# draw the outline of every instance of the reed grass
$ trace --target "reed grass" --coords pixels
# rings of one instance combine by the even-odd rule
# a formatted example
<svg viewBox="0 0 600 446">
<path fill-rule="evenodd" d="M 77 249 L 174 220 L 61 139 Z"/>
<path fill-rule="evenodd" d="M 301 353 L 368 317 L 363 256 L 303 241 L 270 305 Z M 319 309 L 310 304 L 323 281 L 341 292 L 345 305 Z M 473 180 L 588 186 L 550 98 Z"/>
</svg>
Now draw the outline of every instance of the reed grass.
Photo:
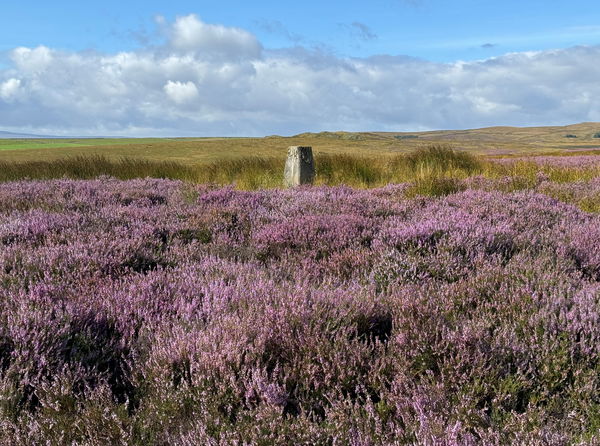
<svg viewBox="0 0 600 446">
<path fill-rule="evenodd" d="M 529 161 L 519 161 L 509 164 L 493 162 L 467 152 L 456 151 L 447 146 L 434 145 L 406 154 L 398 154 L 374 157 L 346 154 L 317 154 L 316 159 L 316 185 L 345 185 L 363 188 L 377 187 L 392 183 L 413 183 L 406 193 L 411 196 L 420 195 L 441 196 L 461 190 L 460 180 L 476 175 L 492 178 L 509 178 L 505 185 L 508 190 L 517 190 L 535 187 L 541 174 L 553 182 L 564 183 L 587 180 L 600 176 L 600 167 L 574 168 L 550 166 L 541 166 Z M 239 189 L 249 190 L 282 187 L 284 157 L 255 157 L 227 159 L 196 164 L 186 164 L 174 161 L 157 161 L 134 158 L 111 159 L 101 155 L 80 156 L 40 161 L 0 161 L 0 182 L 28 179 L 51 179 L 58 178 L 89 179 L 104 175 L 121 179 L 144 178 L 148 177 L 180 180 L 195 183 L 233 184 Z"/>
<path fill-rule="evenodd" d="M 193 180 L 196 174 L 194 169 L 175 162 L 165 161 L 160 162 L 126 158 L 116 161 L 112 161 L 101 155 L 93 155 L 89 156 L 78 156 L 48 161 L 30 161 L 20 162 L 0 161 L 0 182 L 28 179 L 53 179 L 58 178 L 89 179 L 104 175 L 113 176 L 120 179 L 145 178 L 145 177 L 178 179 L 185 180 Z"/>
<path fill-rule="evenodd" d="M 243 159 L 227 159 L 195 165 L 191 165 L 170 161 L 156 161 L 128 158 L 113 160 L 100 155 L 65 158 L 56 160 L 15 162 L 0 161 L 0 181 L 11 181 L 23 179 L 44 179 L 61 178 L 88 179 L 103 175 L 113 176 L 120 179 L 142 178 L 146 177 L 175 179 L 199 183 L 234 184 L 241 189 L 251 189 L 281 187 L 285 159 L 273 157 L 251 157 Z M 433 146 L 408 155 L 396 155 L 373 157 L 344 154 L 321 154 L 316 157 L 316 184 L 323 185 L 345 184 L 356 187 L 374 187 L 396 182 L 404 182 L 419 178 L 426 178 L 444 176 L 465 177 L 479 170 L 478 160 L 471 155 L 457 153 L 448 148 Z"/>
</svg>

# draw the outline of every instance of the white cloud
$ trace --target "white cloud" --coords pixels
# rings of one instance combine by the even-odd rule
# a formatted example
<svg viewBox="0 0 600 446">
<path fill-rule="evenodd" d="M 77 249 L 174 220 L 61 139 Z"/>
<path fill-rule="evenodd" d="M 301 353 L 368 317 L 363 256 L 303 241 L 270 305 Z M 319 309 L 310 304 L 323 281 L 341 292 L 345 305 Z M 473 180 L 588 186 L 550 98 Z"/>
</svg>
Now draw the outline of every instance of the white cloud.
<svg viewBox="0 0 600 446">
<path fill-rule="evenodd" d="M 492 125 L 553 125 L 600 119 L 600 47 L 576 47 L 562 50 L 508 54 L 500 57 L 471 62 L 435 63 L 407 57 L 383 56 L 367 58 L 340 58 L 328 53 L 297 47 L 285 50 L 263 50 L 254 36 L 243 30 L 204 23 L 194 15 L 163 23 L 168 39 L 162 46 L 115 54 L 72 53 L 46 48 L 17 48 L 11 52 L 12 66 L 0 71 L 0 112 L 3 128 L 31 132 L 65 134 L 178 135 L 239 135 L 290 134 L 306 131 L 335 130 L 407 130 L 445 128 L 468 128 Z"/>
<path fill-rule="evenodd" d="M 184 83 L 184 82 L 175 81 L 175 82 L 169 80 L 164 86 L 164 90 L 171 100 L 178 104 L 183 104 L 192 101 L 198 97 L 198 90 L 196 86 L 193 82 L 189 81 Z"/>
<path fill-rule="evenodd" d="M 203 22 L 194 14 L 177 18 L 171 29 L 171 45 L 178 50 L 195 52 L 202 57 L 207 57 L 251 59 L 260 57 L 262 47 L 254 35 L 242 29 L 209 24 Z"/>
<path fill-rule="evenodd" d="M 41 72 L 51 63 L 53 58 L 52 51 L 48 48 L 44 46 L 40 46 L 34 49 L 19 47 L 12 51 L 12 59 L 17 67 L 23 70 Z"/>
<path fill-rule="evenodd" d="M 15 99 L 18 95 L 21 88 L 21 82 L 19 79 L 11 78 L 6 81 L 0 84 L 0 98 L 5 101 L 10 102 Z"/>
</svg>

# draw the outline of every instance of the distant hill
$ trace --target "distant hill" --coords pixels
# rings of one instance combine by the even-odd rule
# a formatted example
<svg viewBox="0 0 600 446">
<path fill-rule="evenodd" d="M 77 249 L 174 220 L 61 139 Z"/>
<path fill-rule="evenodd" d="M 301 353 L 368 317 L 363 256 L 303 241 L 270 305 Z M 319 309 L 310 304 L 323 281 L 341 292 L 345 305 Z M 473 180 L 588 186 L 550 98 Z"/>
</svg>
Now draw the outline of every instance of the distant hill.
<svg viewBox="0 0 600 446">
<path fill-rule="evenodd" d="M 51 138 L 57 138 L 53 136 L 41 135 L 30 134 L 20 133 L 15 133 L 3 131 L 0 131 L 0 139 L 37 139 L 42 138 L 46 139 Z"/>
<path fill-rule="evenodd" d="M 425 139 L 455 141 L 466 142 L 464 141 L 479 142 L 512 142 L 516 143 L 523 142 L 534 142 L 538 143 L 549 142 L 558 142 L 564 140 L 564 138 L 576 138 L 580 140 L 599 142 L 597 138 L 600 131 L 600 123 L 596 122 L 587 122 L 564 126 L 526 127 L 515 127 L 503 126 L 463 130 L 444 130 L 421 132 L 411 132 L 410 135 L 414 135 L 420 139 Z M 378 135 L 388 137 L 396 137 L 409 134 L 404 132 L 373 132 Z"/>
<path fill-rule="evenodd" d="M 577 142 L 588 143 L 593 142 L 600 145 L 600 122 L 587 122 L 577 124 L 562 126 L 530 127 L 519 127 L 499 126 L 475 129 L 396 132 L 365 131 L 361 132 L 333 131 L 325 131 L 317 133 L 306 132 L 289 137 L 274 135 L 265 136 L 264 139 L 274 140 L 281 139 L 298 139 L 303 138 L 334 141 L 393 141 L 410 143 L 437 142 L 472 144 L 483 143 L 509 143 L 518 144 L 563 143 L 565 139 L 571 139 L 570 145 Z M 134 140 L 139 138 L 95 136 L 91 137 L 43 135 L 0 131 L 0 139 L 130 139 Z M 176 137 L 181 140 L 190 139 L 185 137 Z"/>
<path fill-rule="evenodd" d="M 565 126 L 529 127 L 518 127 L 500 126 L 476 129 L 423 131 L 419 132 L 380 132 L 376 131 L 366 132 L 346 132 L 342 131 L 313 133 L 308 132 L 295 135 L 292 138 L 309 138 L 343 140 L 384 140 L 388 139 L 403 140 L 429 140 L 455 142 L 516 142 L 556 142 L 566 138 L 577 138 L 588 141 L 594 139 L 600 144 L 600 123 L 588 122 Z"/>
<path fill-rule="evenodd" d="M 91 153 L 104 155 L 112 159 L 133 158 L 156 160 L 169 160 L 194 164 L 218 161 L 224 159 L 239 159 L 256 156 L 271 158 L 284 157 L 288 146 L 312 146 L 316 154 L 362 154 L 373 156 L 395 153 L 406 153 L 432 145 L 441 145 L 486 156 L 520 156 L 537 154 L 600 153 L 600 122 L 588 122 L 568 126 L 540 127 L 495 127 L 462 130 L 362 132 L 330 131 L 315 133 L 303 133 L 289 137 L 273 135 L 262 137 L 194 137 L 166 138 L 64 137 L 49 137 L 41 135 L 0 131 L 0 160 L 22 161 L 54 159 Z"/>
<path fill-rule="evenodd" d="M 385 137 L 376 132 L 354 132 L 338 131 L 334 132 L 324 131 L 325 132 L 315 133 L 307 132 L 298 134 L 293 136 L 293 138 L 304 138 L 302 137 L 325 139 L 342 140 L 355 141 L 359 141 L 369 139 L 374 140 L 372 139 L 378 140 L 385 139 Z"/>
<path fill-rule="evenodd" d="M 0 139 L 62 139 L 112 139 L 116 138 L 121 139 L 134 139 L 136 138 L 117 136 L 112 136 L 108 137 L 104 136 L 81 136 L 71 135 L 67 136 L 47 135 L 32 134 L 22 133 L 16 133 L 4 131 L 0 131 Z"/>
</svg>

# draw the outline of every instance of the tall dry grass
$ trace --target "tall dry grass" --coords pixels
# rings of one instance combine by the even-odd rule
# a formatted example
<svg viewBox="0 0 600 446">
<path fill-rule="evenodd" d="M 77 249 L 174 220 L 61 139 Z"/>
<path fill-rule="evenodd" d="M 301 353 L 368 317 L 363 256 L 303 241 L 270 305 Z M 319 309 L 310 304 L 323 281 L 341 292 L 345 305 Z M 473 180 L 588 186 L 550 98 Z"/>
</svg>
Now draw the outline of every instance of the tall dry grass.
<svg viewBox="0 0 600 446">
<path fill-rule="evenodd" d="M 493 178 L 510 177 L 517 177 L 525 179 L 529 182 L 534 183 L 539 174 L 543 174 L 551 181 L 559 183 L 569 183 L 579 181 L 586 181 L 600 176 L 600 165 L 596 165 L 572 167 L 545 165 L 540 165 L 532 161 L 524 161 L 520 160 L 510 164 L 502 164 L 487 161 L 484 165 L 484 174 L 489 177 Z"/>
<path fill-rule="evenodd" d="M 333 185 L 344 184 L 354 187 L 368 188 L 381 186 L 391 183 L 413 183 L 406 193 L 410 196 L 421 195 L 438 196 L 456 192 L 463 187 L 460 180 L 476 175 L 492 178 L 512 178 L 508 187 L 515 190 L 535 187 L 541 172 L 552 181 L 562 183 L 588 180 L 600 176 L 600 167 L 574 168 L 550 166 L 540 166 L 532 162 L 519 161 L 511 164 L 499 164 L 469 153 L 454 150 L 447 146 L 433 145 L 410 153 L 375 157 L 344 154 L 316 154 L 316 185 Z M 147 177 L 175 179 L 196 183 L 232 184 L 241 190 L 282 187 L 284 159 L 273 157 L 253 157 L 190 165 L 169 161 L 153 161 L 131 158 L 112 160 L 100 155 L 65 158 L 56 160 L 16 162 L 0 161 L 0 182 L 28 179 L 46 179 L 61 178 L 88 179 L 106 175 L 122 179 L 143 178 Z"/>
<path fill-rule="evenodd" d="M 10 181 L 24 179 L 48 179 L 65 177 L 79 179 L 88 179 L 103 175 L 108 175 L 123 179 L 143 177 L 166 178 L 202 183 L 233 184 L 242 189 L 281 187 L 284 159 L 271 157 L 267 158 L 253 157 L 190 165 L 168 161 L 154 161 L 126 158 L 115 161 L 99 155 L 93 156 L 79 156 L 48 161 L 0 162 L 0 181 Z M 344 184 L 359 187 L 373 187 L 395 182 L 405 182 L 420 178 L 443 177 L 464 177 L 480 170 L 480 163 L 474 156 L 437 145 L 406 155 L 378 157 L 361 156 L 345 154 L 320 154 L 316 156 L 316 183 L 329 185 Z"/>
<path fill-rule="evenodd" d="M 0 181 L 5 182 L 26 179 L 53 179 L 58 178 L 89 179 L 104 175 L 109 175 L 121 179 L 143 178 L 147 177 L 179 179 L 184 180 L 193 180 L 196 174 L 195 169 L 173 162 L 167 161 L 159 162 L 126 158 L 116 161 L 112 161 L 101 155 L 93 155 L 91 156 L 79 156 L 49 161 L 34 161 L 18 162 L 0 161 Z"/>
</svg>

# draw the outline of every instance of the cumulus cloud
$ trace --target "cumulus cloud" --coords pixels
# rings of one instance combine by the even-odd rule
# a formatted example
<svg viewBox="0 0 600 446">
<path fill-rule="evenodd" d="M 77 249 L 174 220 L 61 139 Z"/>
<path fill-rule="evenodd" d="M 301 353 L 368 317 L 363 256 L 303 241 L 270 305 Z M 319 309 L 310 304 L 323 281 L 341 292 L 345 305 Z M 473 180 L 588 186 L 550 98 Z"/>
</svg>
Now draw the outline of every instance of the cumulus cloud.
<svg viewBox="0 0 600 446">
<path fill-rule="evenodd" d="M 42 72 L 46 67 L 52 63 L 52 51 L 48 48 L 44 46 L 40 46 L 34 49 L 22 47 L 16 48 L 12 53 L 12 59 L 15 63 L 16 67 L 24 71 L 35 72 Z"/>
<path fill-rule="evenodd" d="M 19 79 L 11 78 L 0 84 L 0 97 L 5 101 L 9 102 L 13 100 L 18 96 L 20 89 L 21 85 L 21 81 Z"/>
<path fill-rule="evenodd" d="M 191 102 L 198 97 L 198 90 L 196 86 L 193 82 L 189 81 L 184 83 L 179 81 L 174 82 L 169 80 L 164 87 L 165 92 L 171 100 L 178 104 L 183 104 L 187 102 Z"/>
<path fill-rule="evenodd" d="M 171 29 L 171 44 L 174 49 L 193 52 L 204 58 L 211 57 L 230 59 L 254 59 L 260 57 L 262 48 L 255 36 L 245 30 L 219 25 L 206 24 L 194 14 L 177 18 Z"/>
<path fill-rule="evenodd" d="M 0 69 L 0 125 L 6 130 L 61 134 L 180 135 L 241 135 L 290 134 L 306 131 L 337 130 L 410 130 L 444 128 L 468 128 L 492 125 L 547 125 L 600 120 L 600 47 L 581 47 L 552 51 L 518 53 L 472 62 L 436 63 L 403 56 L 381 56 L 366 58 L 342 58 L 326 52 L 298 47 L 276 51 L 262 48 L 255 36 L 243 30 L 205 23 L 193 14 L 165 24 L 168 38 L 162 45 L 115 54 L 65 52 L 43 47 L 13 49 L 8 68 Z"/>
</svg>

